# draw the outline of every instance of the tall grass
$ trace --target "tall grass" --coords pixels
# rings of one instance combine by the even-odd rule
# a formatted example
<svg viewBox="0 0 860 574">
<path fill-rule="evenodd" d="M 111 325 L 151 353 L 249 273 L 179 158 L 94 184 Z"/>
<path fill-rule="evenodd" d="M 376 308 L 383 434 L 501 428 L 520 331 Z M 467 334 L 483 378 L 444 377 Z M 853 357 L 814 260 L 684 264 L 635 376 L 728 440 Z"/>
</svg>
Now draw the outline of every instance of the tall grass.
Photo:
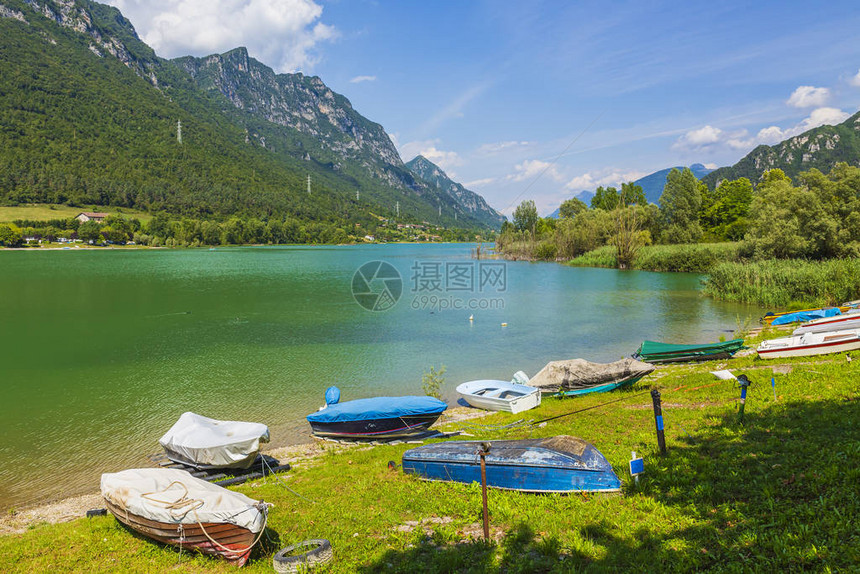
<svg viewBox="0 0 860 574">
<path fill-rule="evenodd" d="M 638 251 L 633 264 L 634 269 L 657 271 L 696 272 L 704 273 L 720 262 L 740 260 L 741 243 L 714 243 L 705 244 L 655 245 L 642 247 Z M 586 253 L 571 260 L 569 264 L 575 266 L 617 267 L 616 249 L 612 246 L 604 246 Z"/>
<path fill-rule="evenodd" d="M 784 307 L 799 301 L 812 306 L 837 304 L 860 297 L 860 259 L 818 261 L 792 260 L 765 260 L 745 263 L 725 262 L 714 266 L 710 271 L 705 288 L 706 293 L 720 300 L 752 302 L 765 306 Z"/>
</svg>

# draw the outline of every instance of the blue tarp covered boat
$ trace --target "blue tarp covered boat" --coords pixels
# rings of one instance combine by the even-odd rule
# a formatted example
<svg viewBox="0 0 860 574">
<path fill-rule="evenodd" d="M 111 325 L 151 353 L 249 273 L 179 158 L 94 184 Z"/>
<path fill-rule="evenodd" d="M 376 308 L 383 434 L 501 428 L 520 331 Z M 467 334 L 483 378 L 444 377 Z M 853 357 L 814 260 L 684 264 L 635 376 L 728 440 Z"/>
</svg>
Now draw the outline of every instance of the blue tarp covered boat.
<svg viewBox="0 0 860 574">
<path fill-rule="evenodd" d="M 782 314 L 770 323 L 775 326 L 797 322 L 804 322 L 822 318 L 831 317 L 841 314 L 840 308 L 834 307 L 825 309 L 808 310 Z"/>
<path fill-rule="evenodd" d="M 435 422 L 447 407 L 446 403 L 432 397 L 424 396 L 405 396 L 401 397 L 378 397 L 348 401 L 343 403 L 329 404 L 321 410 L 306 417 L 311 426 L 314 435 L 326 437 L 349 438 L 402 438 L 425 431 Z"/>
<path fill-rule="evenodd" d="M 621 483 L 608 461 L 593 445 L 577 437 L 561 435 L 552 438 L 492 441 L 486 459 L 487 485 L 496 488 L 540 493 L 557 492 L 610 492 L 620 490 Z M 467 483 L 480 482 L 480 459 L 477 453 L 482 441 L 449 441 L 424 446 L 405 452 L 402 460 L 403 470 L 429 480 L 450 481 Z"/>
</svg>

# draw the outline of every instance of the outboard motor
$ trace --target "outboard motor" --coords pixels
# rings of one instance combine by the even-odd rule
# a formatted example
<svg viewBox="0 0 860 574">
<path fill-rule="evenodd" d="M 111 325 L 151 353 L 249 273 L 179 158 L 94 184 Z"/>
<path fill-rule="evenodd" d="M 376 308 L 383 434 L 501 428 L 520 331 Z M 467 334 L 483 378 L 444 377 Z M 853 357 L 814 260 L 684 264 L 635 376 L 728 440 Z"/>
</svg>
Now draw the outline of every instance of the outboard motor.
<svg viewBox="0 0 860 574">
<path fill-rule="evenodd" d="M 337 404 L 340 399 L 341 393 L 338 387 L 332 386 L 326 389 L 325 394 L 326 406 L 331 405 Z"/>
</svg>

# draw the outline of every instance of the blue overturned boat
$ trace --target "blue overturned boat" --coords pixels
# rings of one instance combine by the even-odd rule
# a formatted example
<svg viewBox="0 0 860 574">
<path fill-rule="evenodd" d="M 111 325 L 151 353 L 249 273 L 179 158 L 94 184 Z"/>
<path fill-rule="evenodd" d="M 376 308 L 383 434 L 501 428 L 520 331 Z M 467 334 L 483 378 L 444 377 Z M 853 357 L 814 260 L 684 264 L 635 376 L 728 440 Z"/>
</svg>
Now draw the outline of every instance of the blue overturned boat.
<svg viewBox="0 0 860 574">
<path fill-rule="evenodd" d="M 327 406 L 322 409 L 306 417 L 315 436 L 345 439 L 384 439 L 405 438 L 423 433 L 435 422 L 447 408 L 447 403 L 429 396 L 376 397 L 339 403 L 339 391 L 333 392 L 337 388 L 333 387 L 326 391 Z"/>
<path fill-rule="evenodd" d="M 621 482 L 604 456 L 591 444 L 577 437 L 562 435 L 549 438 L 490 441 L 490 451 L 486 456 L 486 471 L 487 485 L 496 488 L 538 493 L 611 492 L 620 490 Z M 468 483 L 481 481 L 480 457 L 477 452 L 483 441 L 449 441 L 422 446 L 405 452 L 402 459 L 403 471 L 429 480 L 448 481 Z"/>
</svg>

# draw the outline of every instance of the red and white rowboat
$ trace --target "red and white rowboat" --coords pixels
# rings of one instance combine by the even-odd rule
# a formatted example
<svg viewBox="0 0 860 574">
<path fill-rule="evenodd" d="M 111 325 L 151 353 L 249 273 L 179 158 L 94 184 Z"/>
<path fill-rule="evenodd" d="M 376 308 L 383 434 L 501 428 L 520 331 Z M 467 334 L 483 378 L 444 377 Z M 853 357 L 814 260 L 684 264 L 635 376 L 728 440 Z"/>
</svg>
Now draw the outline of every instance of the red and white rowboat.
<svg viewBox="0 0 860 574">
<path fill-rule="evenodd" d="M 813 320 L 806 323 L 794 330 L 793 335 L 797 336 L 806 333 L 812 333 L 832 331 L 837 331 L 853 329 L 860 329 L 860 310 L 852 310 L 843 314 L 831 317 L 827 317 Z"/>
<path fill-rule="evenodd" d="M 860 349 L 860 329 L 817 333 L 808 333 L 798 336 L 786 337 L 763 341 L 757 349 L 758 356 L 763 359 L 781 358 L 807 356 L 851 351 Z"/>
</svg>

